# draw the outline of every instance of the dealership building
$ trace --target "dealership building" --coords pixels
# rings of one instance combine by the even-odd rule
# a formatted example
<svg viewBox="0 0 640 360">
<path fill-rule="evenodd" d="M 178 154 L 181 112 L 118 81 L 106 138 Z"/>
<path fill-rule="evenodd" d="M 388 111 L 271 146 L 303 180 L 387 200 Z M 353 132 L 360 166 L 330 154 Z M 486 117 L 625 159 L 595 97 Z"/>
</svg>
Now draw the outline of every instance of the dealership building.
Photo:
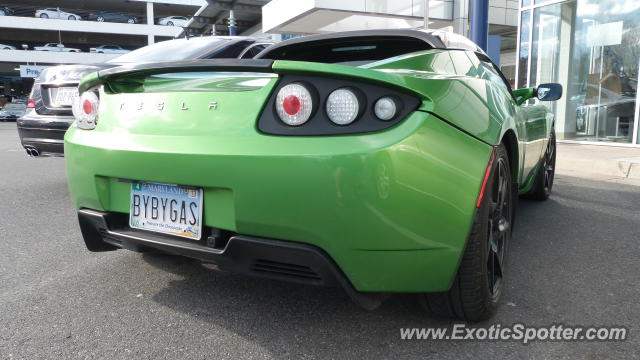
<svg viewBox="0 0 640 360">
<path fill-rule="evenodd" d="M 517 87 L 525 87 L 547 82 L 558 82 L 564 85 L 565 93 L 561 100 L 551 105 L 556 115 L 556 129 L 559 139 L 591 143 L 639 146 L 638 130 L 640 95 L 638 91 L 638 76 L 640 69 L 640 0 L 522 0 L 520 11 L 520 23 L 517 72 Z"/>
</svg>

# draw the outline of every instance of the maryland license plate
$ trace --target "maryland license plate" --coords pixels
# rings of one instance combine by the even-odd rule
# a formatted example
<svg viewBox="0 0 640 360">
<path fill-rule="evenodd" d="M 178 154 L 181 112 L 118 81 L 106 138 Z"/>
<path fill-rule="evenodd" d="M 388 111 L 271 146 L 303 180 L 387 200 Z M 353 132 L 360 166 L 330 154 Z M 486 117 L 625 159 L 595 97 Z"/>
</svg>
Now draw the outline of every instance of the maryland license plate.
<svg viewBox="0 0 640 360">
<path fill-rule="evenodd" d="M 130 226 L 134 228 L 178 236 L 193 239 L 201 239 L 202 227 L 203 190 L 198 188 L 191 188 L 167 184 L 140 182 L 131 184 L 130 213 Z"/>
</svg>

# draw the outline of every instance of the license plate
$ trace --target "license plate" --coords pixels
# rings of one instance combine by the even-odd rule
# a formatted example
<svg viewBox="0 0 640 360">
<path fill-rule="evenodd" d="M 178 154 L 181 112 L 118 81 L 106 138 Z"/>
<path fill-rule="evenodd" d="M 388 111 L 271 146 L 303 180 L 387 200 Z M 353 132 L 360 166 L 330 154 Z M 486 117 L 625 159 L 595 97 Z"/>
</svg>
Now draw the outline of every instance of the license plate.
<svg viewBox="0 0 640 360">
<path fill-rule="evenodd" d="M 79 97 L 77 87 L 60 87 L 58 88 L 50 88 L 50 91 L 52 102 L 53 107 L 71 106 L 75 98 Z"/>
<path fill-rule="evenodd" d="M 130 227 L 145 230 L 178 236 L 193 239 L 200 239 L 202 230 L 201 224 L 203 204 L 203 190 L 198 188 L 190 188 L 176 185 L 140 182 L 131 184 L 130 213 Z"/>
</svg>

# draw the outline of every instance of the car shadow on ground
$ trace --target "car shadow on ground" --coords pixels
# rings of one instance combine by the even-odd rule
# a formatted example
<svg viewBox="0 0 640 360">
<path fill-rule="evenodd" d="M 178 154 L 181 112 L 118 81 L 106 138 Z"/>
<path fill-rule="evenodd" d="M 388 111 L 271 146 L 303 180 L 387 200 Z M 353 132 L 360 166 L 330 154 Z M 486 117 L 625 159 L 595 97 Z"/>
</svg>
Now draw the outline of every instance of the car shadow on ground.
<svg viewBox="0 0 640 360">
<path fill-rule="evenodd" d="M 619 227 L 627 230 L 614 232 L 620 222 L 639 221 L 640 187 L 621 185 L 614 190 L 604 187 L 602 182 L 563 177 L 557 182 L 554 195 L 546 202 L 520 200 L 517 221 L 509 259 L 508 285 L 497 316 L 484 324 L 523 322 L 539 326 L 562 322 L 572 324 L 609 324 L 617 322 L 631 327 L 629 313 L 621 314 L 620 298 L 635 298 L 639 292 L 633 284 L 635 275 L 628 273 L 628 266 L 637 265 L 638 248 L 631 227 Z M 254 278 L 218 271 L 214 266 L 183 258 L 145 253 L 141 258 L 154 267 L 179 275 L 182 279 L 172 281 L 152 297 L 155 302 L 196 319 L 218 326 L 269 349 L 274 354 L 286 356 L 302 355 L 314 350 L 325 351 L 328 357 L 339 356 L 335 344 L 348 344 L 354 348 L 383 353 L 397 345 L 400 328 L 449 326 L 455 322 L 424 313 L 411 294 L 395 294 L 378 309 L 369 313 L 352 303 L 341 289 L 315 287 Z M 445 342 L 431 343 L 433 352 L 439 351 Z M 566 343 L 574 353 L 579 348 L 580 343 Z M 603 251 L 616 258 L 615 264 L 602 255 Z M 595 349 L 602 351 L 613 345 L 608 344 Z M 611 245 L 611 240 L 617 240 L 616 246 Z M 632 246 L 632 254 L 626 245 Z"/>
</svg>

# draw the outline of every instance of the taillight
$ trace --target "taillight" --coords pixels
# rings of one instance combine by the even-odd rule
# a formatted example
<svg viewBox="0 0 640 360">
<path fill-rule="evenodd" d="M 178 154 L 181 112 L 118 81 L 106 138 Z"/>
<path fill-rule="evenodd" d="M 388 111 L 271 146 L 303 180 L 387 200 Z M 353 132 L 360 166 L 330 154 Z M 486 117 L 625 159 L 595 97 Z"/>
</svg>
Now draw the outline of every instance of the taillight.
<svg viewBox="0 0 640 360">
<path fill-rule="evenodd" d="M 361 111 L 361 105 L 355 92 L 346 88 L 341 88 L 333 91 L 328 97 L 326 103 L 326 111 L 327 115 L 332 122 L 338 125 L 348 125 L 355 121 Z"/>
<path fill-rule="evenodd" d="M 269 99 L 266 107 L 267 111 L 263 111 L 258 120 L 258 130 L 265 134 L 295 136 L 316 136 L 366 133 L 388 129 L 400 123 L 420 106 L 420 97 L 410 95 L 382 85 L 346 79 L 296 75 L 285 75 L 280 78 L 278 86 Z"/>
<path fill-rule="evenodd" d="M 27 104 L 27 108 L 35 108 L 35 100 L 33 98 L 29 98 Z"/>
<path fill-rule="evenodd" d="M 313 101 L 311 93 L 307 87 L 299 83 L 293 83 L 285 86 L 280 89 L 276 97 L 275 108 L 280 119 L 286 124 L 292 126 L 298 126 L 303 124 L 309 120 L 313 110 Z"/>
<path fill-rule="evenodd" d="M 87 91 L 75 99 L 72 108 L 73 114 L 77 121 L 78 128 L 89 130 L 96 128 L 98 113 L 99 99 L 95 92 L 91 91 Z"/>
<path fill-rule="evenodd" d="M 398 110 L 398 106 L 395 100 L 392 97 L 386 96 L 377 100 L 374 106 L 374 112 L 377 118 L 381 120 L 386 121 L 392 120 L 395 116 Z"/>
</svg>

